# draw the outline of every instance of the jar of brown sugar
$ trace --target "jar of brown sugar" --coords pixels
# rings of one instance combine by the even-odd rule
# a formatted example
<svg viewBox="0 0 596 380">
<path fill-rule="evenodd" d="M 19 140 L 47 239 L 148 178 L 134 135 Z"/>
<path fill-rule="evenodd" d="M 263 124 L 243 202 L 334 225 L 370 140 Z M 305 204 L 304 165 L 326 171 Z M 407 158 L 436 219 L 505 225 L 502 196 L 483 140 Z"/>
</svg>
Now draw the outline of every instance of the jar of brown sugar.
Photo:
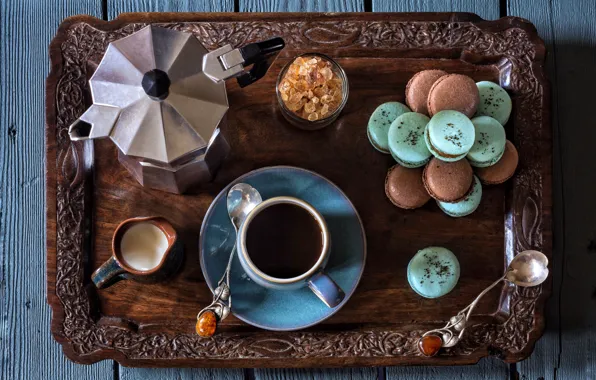
<svg viewBox="0 0 596 380">
<path fill-rule="evenodd" d="M 291 124 L 301 129 L 312 130 L 320 129 L 330 124 L 337 119 L 348 99 L 349 87 L 347 77 L 343 69 L 332 59 L 325 55 L 317 53 L 306 53 L 295 58 L 282 69 L 277 79 L 276 90 L 278 100 L 282 114 Z"/>
</svg>

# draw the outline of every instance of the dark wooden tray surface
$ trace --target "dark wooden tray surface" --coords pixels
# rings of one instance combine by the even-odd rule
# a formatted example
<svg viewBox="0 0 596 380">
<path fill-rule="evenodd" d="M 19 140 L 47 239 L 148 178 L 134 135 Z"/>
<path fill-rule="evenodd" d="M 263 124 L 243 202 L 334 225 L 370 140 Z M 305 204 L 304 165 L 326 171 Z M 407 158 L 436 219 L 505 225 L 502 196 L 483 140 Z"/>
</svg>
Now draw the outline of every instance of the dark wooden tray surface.
<svg viewBox="0 0 596 380">
<path fill-rule="evenodd" d="M 125 14 L 110 23 L 79 15 L 64 21 L 50 47 L 52 70 L 47 81 L 46 107 L 47 173 L 47 294 L 53 310 L 52 332 L 70 359 L 86 364 L 109 358 L 128 366 L 277 367 L 420 364 L 440 365 L 473 363 L 490 354 L 512 363 L 528 356 L 543 329 L 543 306 L 551 286 L 550 280 L 540 287 L 520 290 L 507 285 L 490 293 L 478 306 L 479 315 L 460 344 L 431 359 L 419 356 L 416 345 L 419 335 L 428 329 L 438 327 L 473 299 L 479 291 L 499 277 L 515 252 L 535 248 L 551 256 L 551 133 L 549 121 L 548 85 L 543 72 L 544 46 L 531 23 L 515 17 L 486 22 L 474 15 L 459 13 L 391 14 Z M 205 340 L 194 335 L 195 313 L 212 298 L 201 274 L 197 249 L 200 224 L 211 201 L 228 182 L 252 169 L 279 164 L 299 166 L 321 173 L 342 188 L 358 209 L 367 232 L 368 258 L 363 278 L 354 296 L 340 312 L 316 327 L 296 332 L 267 332 L 247 325 L 233 317 L 227 318 L 219 335 Z M 278 34 L 286 39 L 287 47 L 264 79 L 242 90 L 232 81 L 227 82 L 231 107 L 225 132 L 233 151 L 214 181 L 193 195 L 180 196 L 141 188 L 116 159 L 117 150 L 109 140 L 71 144 L 66 128 L 91 104 L 87 81 L 109 42 L 138 30 L 149 23 L 193 32 L 210 50 L 227 42 L 237 46 Z M 429 68 L 439 68 L 505 84 L 514 100 L 514 113 L 505 130 L 520 152 L 520 166 L 514 179 L 501 186 L 485 187 L 480 209 L 468 218 L 453 219 L 443 215 L 433 201 L 413 212 L 395 208 L 384 198 L 383 185 L 385 173 L 392 164 L 391 157 L 377 153 L 368 143 L 365 128 L 369 115 L 379 103 L 391 100 L 403 101 L 405 84 L 416 71 Z M 90 282 L 90 273 L 109 257 L 112 232 L 121 219 L 139 215 L 163 215 L 182 232 L 187 253 L 184 269 L 171 283 L 147 286 L 128 281 L 98 292 Z M 276 74 L 292 56 L 305 51 L 318 51 L 337 58 L 348 74 L 351 98 L 337 123 L 317 132 L 301 131 L 289 126 L 280 114 L 274 92 Z M 439 300 L 423 300 L 410 290 L 404 273 L 408 262 L 417 249 L 430 245 L 450 247 L 459 257 L 463 272 L 457 289 Z"/>
</svg>

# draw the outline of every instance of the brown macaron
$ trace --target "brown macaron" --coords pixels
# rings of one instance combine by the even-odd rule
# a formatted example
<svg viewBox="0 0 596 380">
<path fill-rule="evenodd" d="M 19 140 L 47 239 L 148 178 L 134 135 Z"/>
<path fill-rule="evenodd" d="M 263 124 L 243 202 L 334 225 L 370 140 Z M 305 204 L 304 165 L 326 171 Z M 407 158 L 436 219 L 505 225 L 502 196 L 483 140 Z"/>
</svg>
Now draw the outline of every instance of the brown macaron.
<svg viewBox="0 0 596 380">
<path fill-rule="evenodd" d="M 426 166 L 423 173 L 423 183 L 430 196 L 439 201 L 446 202 L 456 202 L 464 198 L 472 188 L 473 180 L 473 171 L 471 166 L 467 160 L 463 159 L 453 162 L 447 162 L 434 158 Z"/>
<path fill-rule="evenodd" d="M 500 184 L 506 181 L 512 177 L 518 165 L 519 157 L 517 150 L 513 144 L 507 139 L 503 155 L 497 163 L 491 166 L 482 168 L 476 168 L 476 173 L 481 182 L 485 184 Z"/>
<path fill-rule="evenodd" d="M 474 80 L 466 75 L 456 74 L 450 74 L 441 77 L 435 81 L 430 90 L 428 97 L 428 106 L 429 115 L 431 116 L 443 110 L 453 110 L 461 112 L 470 118 L 475 114 L 480 101 L 479 91 Z"/>
<path fill-rule="evenodd" d="M 398 207 L 405 209 L 414 209 L 422 206 L 430 200 L 430 196 L 423 185 L 422 178 L 423 168 L 407 168 L 400 165 L 395 165 L 388 170 L 385 182 L 385 191 L 386 195 L 392 203 Z"/>
<path fill-rule="evenodd" d="M 427 105 L 428 103 L 428 97 L 431 87 L 439 78 L 449 74 L 442 70 L 424 70 L 417 73 L 411 78 L 407 84 L 405 93 L 406 97 L 406 104 L 410 107 L 412 111 L 427 115 L 429 114 Z"/>
</svg>

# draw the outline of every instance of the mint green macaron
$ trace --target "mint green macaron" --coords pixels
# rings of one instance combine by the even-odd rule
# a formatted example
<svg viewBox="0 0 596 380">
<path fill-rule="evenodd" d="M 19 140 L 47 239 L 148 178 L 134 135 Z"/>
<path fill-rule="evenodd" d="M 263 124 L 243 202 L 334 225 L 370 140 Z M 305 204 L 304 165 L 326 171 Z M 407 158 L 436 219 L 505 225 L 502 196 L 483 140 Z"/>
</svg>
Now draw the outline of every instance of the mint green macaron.
<svg viewBox="0 0 596 380">
<path fill-rule="evenodd" d="M 401 115 L 393 121 L 389 129 L 388 135 L 389 149 L 392 156 L 400 165 L 409 168 L 415 168 L 425 165 L 430 159 L 432 155 L 428 149 L 424 140 L 424 134 L 425 128 L 430 118 L 420 113 L 410 112 Z"/>
<path fill-rule="evenodd" d="M 407 273 L 408 282 L 414 291 L 423 297 L 428 298 L 437 298 L 448 294 L 457 284 L 460 274 L 460 266 L 457 257 L 448 249 L 441 247 L 427 247 L 417 252 L 408 264 Z"/>
<path fill-rule="evenodd" d="M 437 113 L 432 117 L 427 125 L 425 132 L 425 141 L 430 152 L 439 159 L 448 162 L 455 162 L 465 157 L 475 141 L 475 130 L 474 126 L 468 117 L 460 112 L 452 110 L 445 110 Z"/>
<path fill-rule="evenodd" d="M 483 81 L 475 83 L 479 92 L 480 102 L 475 116 L 490 116 L 494 118 L 502 125 L 506 124 L 510 116 L 512 109 L 512 102 L 510 97 L 506 90 L 501 87 L 497 84 L 489 81 Z"/>
<path fill-rule="evenodd" d="M 478 207 L 480 203 L 482 196 L 482 186 L 480 180 L 475 175 L 472 189 L 468 195 L 462 200 L 458 202 L 454 203 L 449 203 L 445 202 L 437 201 L 439 208 L 448 215 L 452 217 L 463 217 L 469 215 L 475 211 Z"/>
<path fill-rule="evenodd" d="M 389 154 L 388 133 L 390 127 L 392 123 L 398 116 L 411 111 L 406 105 L 398 102 L 386 102 L 377 107 L 370 117 L 367 128 L 367 135 L 369 140 L 374 148 L 383 153 Z"/>
<path fill-rule="evenodd" d="M 488 116 L 478 116 L 471 120 L 475 128 L 475 134 L 476 138 L 474 144 L 466 156 L 472 166 L 479 167 L 486 167 L 491 166 L 497 163 L 503 155 L 506 142 L 506 136 L 504 128 L 496 119 Z"/>
</svg>

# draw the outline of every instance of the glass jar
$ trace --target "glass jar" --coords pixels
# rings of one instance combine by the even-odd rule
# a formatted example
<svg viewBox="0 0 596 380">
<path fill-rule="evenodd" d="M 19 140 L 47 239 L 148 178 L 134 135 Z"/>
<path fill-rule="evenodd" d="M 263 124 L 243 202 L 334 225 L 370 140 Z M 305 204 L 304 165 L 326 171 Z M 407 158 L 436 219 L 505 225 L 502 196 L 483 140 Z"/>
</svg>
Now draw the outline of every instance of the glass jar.
<svg viewBox="0 0 596 380">
<path fill-rule="evenodd" d="M 347 77 L 345 72 L 338 63 L 331 58 L 323 54 L 317 53 L 306 53 L 295 57 L 287 64 L 283 67 L 278 76 L 276 84 L 276 93 L 281 112 L 285 119 L 291 124 L 296 127 L 307 130 L 315 130 L 323 128 L 336 120 L 343 109 L 346 105 L 349 93 L 349 86 Z M 279 88 L 280 84 L 284 78 L 288 69 L 295 60 L 300 57 L 305 58 L 318 57 L 331 63 L 331 71 L 341 80 L 342 94 L 342 99 L 337 109 L 324 118 L 311 121 L 300 116 L 288 108 L 282 98 Z"/>
</svg>

